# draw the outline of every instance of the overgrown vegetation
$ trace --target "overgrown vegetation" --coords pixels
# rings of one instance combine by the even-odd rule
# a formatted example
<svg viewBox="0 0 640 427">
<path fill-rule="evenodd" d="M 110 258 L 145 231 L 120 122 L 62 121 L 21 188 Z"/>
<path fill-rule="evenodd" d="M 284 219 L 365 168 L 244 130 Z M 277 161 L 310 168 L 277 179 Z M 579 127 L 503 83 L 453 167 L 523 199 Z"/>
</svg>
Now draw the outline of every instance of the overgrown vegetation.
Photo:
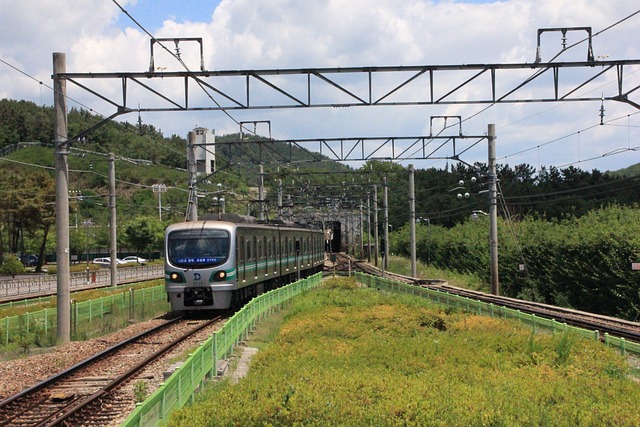
<svg viewBox="0 0 640 427">
<path fill-rule="evenodd" d="M 135 403 L 139 403 L 144 401 L 148 395 L 148 386 L 147 382 L 143 380 L 138 380 L 134 385 L 134 397 Z"/>
<path fill-rule="evenodd" d="M 424 279 L 446 280 L 451 285 L 474 290 L 485 291 L 489 291 L 488 284 L 481 279 L 478 274 L 470 273 L 461 273 L 436 267 L 432 264 L 428 265 L 426 262 L 417 260 L 417 277 Z M 411 276 L 411 264 L 410 259 L 399 256 L 390 256 L 388 263 L 388 271 L 394 272 L 402 275 Z"/>
<path fill-rule="evenodd" d="M 543 333 L 536 335 L 521 324 L 443 309 L 416 298 L 388 295 L 369 289 L 357 289 L 344 278 L 325 287 L 297 298 L 289 310 L 273 343 L 264 347 L 253 359 L 249 375 L 237 384 L 226 381 L 213 384 L 199 396 L 196 403 L 173 414 L 169 426 L 264 425 L 351 425 L 355 426 L 424 425 L 459 426 L 478 425 L 563 425 L 588 426 L 597 425 L 634 426 L 640 423 L 637 407 L 640 389 L 627 375 L 629 369 L 622 358 L 599 343 L 576 338 L 570 335 Z"/>
<path fill-rule="evenodd" d="M 640 272 L 632 270 L 631 265 L 640 255 L 640 207 L 611 206 L 579 217 L 569 216 L 563 220 L 551 222 L 529 218 L 513 222 L 499 220 L 499 271 L 502 294 L 634 320 L 640 319 L 640 293 L 637 286 Z M 432 265 L 457 272 L 476 274 L 484 284 L 490 281 L 488 240 L 489 228 L 487 218 L 481 218 L 476 222 L 471 220 L 449 229 L 437 226 L 417 227 L 417 257 L 425 263 L 429 258 Z M 405 228 L 394 234 L 391 242 L 393 252 L 409 257 L 409 229 Z M 520 264 L 526 266 L 524 271 L 519 269 Z"/>
</svg>

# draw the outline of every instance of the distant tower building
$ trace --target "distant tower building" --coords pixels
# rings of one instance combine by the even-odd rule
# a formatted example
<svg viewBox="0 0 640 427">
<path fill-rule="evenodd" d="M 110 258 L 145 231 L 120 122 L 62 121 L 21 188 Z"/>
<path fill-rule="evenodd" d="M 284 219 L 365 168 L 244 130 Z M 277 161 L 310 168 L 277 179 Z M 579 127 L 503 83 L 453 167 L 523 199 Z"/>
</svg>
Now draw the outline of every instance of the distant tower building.
<svg viewBox="0 0 640 427">
<path fill-rule="evenodd" d="M 200 127 L 196 127 L 194 131 L 196 135 L 196 142 L 195 154 L 197 169 L 197 175 L 207 175 L 213 173 L 215 170 L 215 134 L 206 128 Z"/>
</svg>

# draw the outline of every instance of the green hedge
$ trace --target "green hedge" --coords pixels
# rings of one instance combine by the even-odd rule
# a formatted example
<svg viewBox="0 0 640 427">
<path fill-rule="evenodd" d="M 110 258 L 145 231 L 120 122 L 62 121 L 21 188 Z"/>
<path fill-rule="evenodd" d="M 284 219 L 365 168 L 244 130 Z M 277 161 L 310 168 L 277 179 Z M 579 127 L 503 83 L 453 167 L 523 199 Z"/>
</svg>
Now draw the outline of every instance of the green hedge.
<svg viewBox="0 0 640 427">
<path fill-rule="evenodd" d="M 631 270 L 631 263 L 640 261 L 640 208 L 612 206 L 578 218 L 568 217 L 564 221 L 551 222 L 526 218 L 520 221 L 498 220 L 499 272 L 502 294 L 557 305 L 634 320 L 640 319 L 640 271 Z M 434 266 L 460 272 L 478 274 L 485 283 L 490 283 L 488 234 L 489 226 L 486 216 L 449 229 L 437 226 L 418 226 L 416 232 L 417 257 L 424 262 L 429 258 Z M 394 234 L 391 240 L 392 252 L 409 257 L 409 231 L 406 227 Z M 526 264 L 525 273 L 518 268 L 520 264 Z"/>
</svg>

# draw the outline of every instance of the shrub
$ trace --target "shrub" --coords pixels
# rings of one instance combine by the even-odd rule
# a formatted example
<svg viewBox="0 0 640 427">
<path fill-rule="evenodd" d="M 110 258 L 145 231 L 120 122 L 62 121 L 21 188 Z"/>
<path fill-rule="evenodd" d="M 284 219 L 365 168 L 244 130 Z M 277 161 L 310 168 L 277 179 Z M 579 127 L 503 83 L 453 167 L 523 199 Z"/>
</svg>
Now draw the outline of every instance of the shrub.
<svg viewBox="0 0 640 427">
<path fill-rule="evenodd" d="M 23 274 L 26 270 L 22 263 L 15 254 L 9 254 L 4 260 L 0 266 L 0 274 L 10 275 L 14 277 L 19 274 Z"/>
</svg>

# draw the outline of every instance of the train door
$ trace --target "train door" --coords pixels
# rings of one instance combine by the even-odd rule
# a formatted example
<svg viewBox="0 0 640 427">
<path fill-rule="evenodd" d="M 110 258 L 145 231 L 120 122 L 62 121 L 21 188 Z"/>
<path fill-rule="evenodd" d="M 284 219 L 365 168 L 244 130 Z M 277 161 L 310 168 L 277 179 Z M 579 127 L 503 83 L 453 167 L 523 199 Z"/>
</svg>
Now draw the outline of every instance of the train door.
<svg viewBox="0 0 640 427">
<path fill-rule="evenodd" d="M 261 259 L 262 269 L 262 278 L 266 278 L 268 275 L 268 252 L 267 248 L 268 242 L 266 234 L 265 236 L 262 236 L 262 251 L 261 255 L 262 261 Z"/>
<path fill-rule="evenodd" d="M 278 276 L 277 269 L 278 269 L 277 252 L 277 238 L 276 236 L 272 236 L 272 242 L 271 246 L 273 251 L 272 252 L 271 260 L 272 259 L 271 271 L 273 271 L 274 276 Z"/>
<path fill-rule="evenodd" d="M 296 270 L 297 274 L 297 279 L 298 281 L 301 277 L 301 262 L 302 262 L 301 258 L 302 254 L 301 255 L 302 238 L 295 238 L 294 245 L 294 269 Z"/>
<path fill-rule="evenodd" d="M 257 280 L 258 272 L 258 257 L 257 244 L 258 240 L 257 236 L 254 235 L 252 238 L 252 254 L 253 256 L 252 263 L 254 274 L 253 278 Z"/>
<path fill-rule="evenodd" d="M 260 236 L 257 236 L 256 239 L 256 279 L 261 280 L 262 276 L 262 268 L 263 248 L 262 240 Z"/>
<path fill-rule="evenodd" d="M 289 238 L 287 235 L 284 239 L 283 250 L 282 257 L 286 274 L 289 274 L 290 271 L 290 267 L 289 262 L 290 264 L 289 255 Z"/>
<path fill-rule="evenodd" d="M 237 266 L 238 282 L 246 282 L 246 249 L 245 238 L 244 236 L 240 236 L 237 243 L 236 247 L 237 259 Z"/>
<path fill-rule="evenodd" d="M 305 240 L 305 249 L 306 267 L 310 266 L 311 262 L 311 251 L 310 238 L 308 235 Z"/>
</svg>

